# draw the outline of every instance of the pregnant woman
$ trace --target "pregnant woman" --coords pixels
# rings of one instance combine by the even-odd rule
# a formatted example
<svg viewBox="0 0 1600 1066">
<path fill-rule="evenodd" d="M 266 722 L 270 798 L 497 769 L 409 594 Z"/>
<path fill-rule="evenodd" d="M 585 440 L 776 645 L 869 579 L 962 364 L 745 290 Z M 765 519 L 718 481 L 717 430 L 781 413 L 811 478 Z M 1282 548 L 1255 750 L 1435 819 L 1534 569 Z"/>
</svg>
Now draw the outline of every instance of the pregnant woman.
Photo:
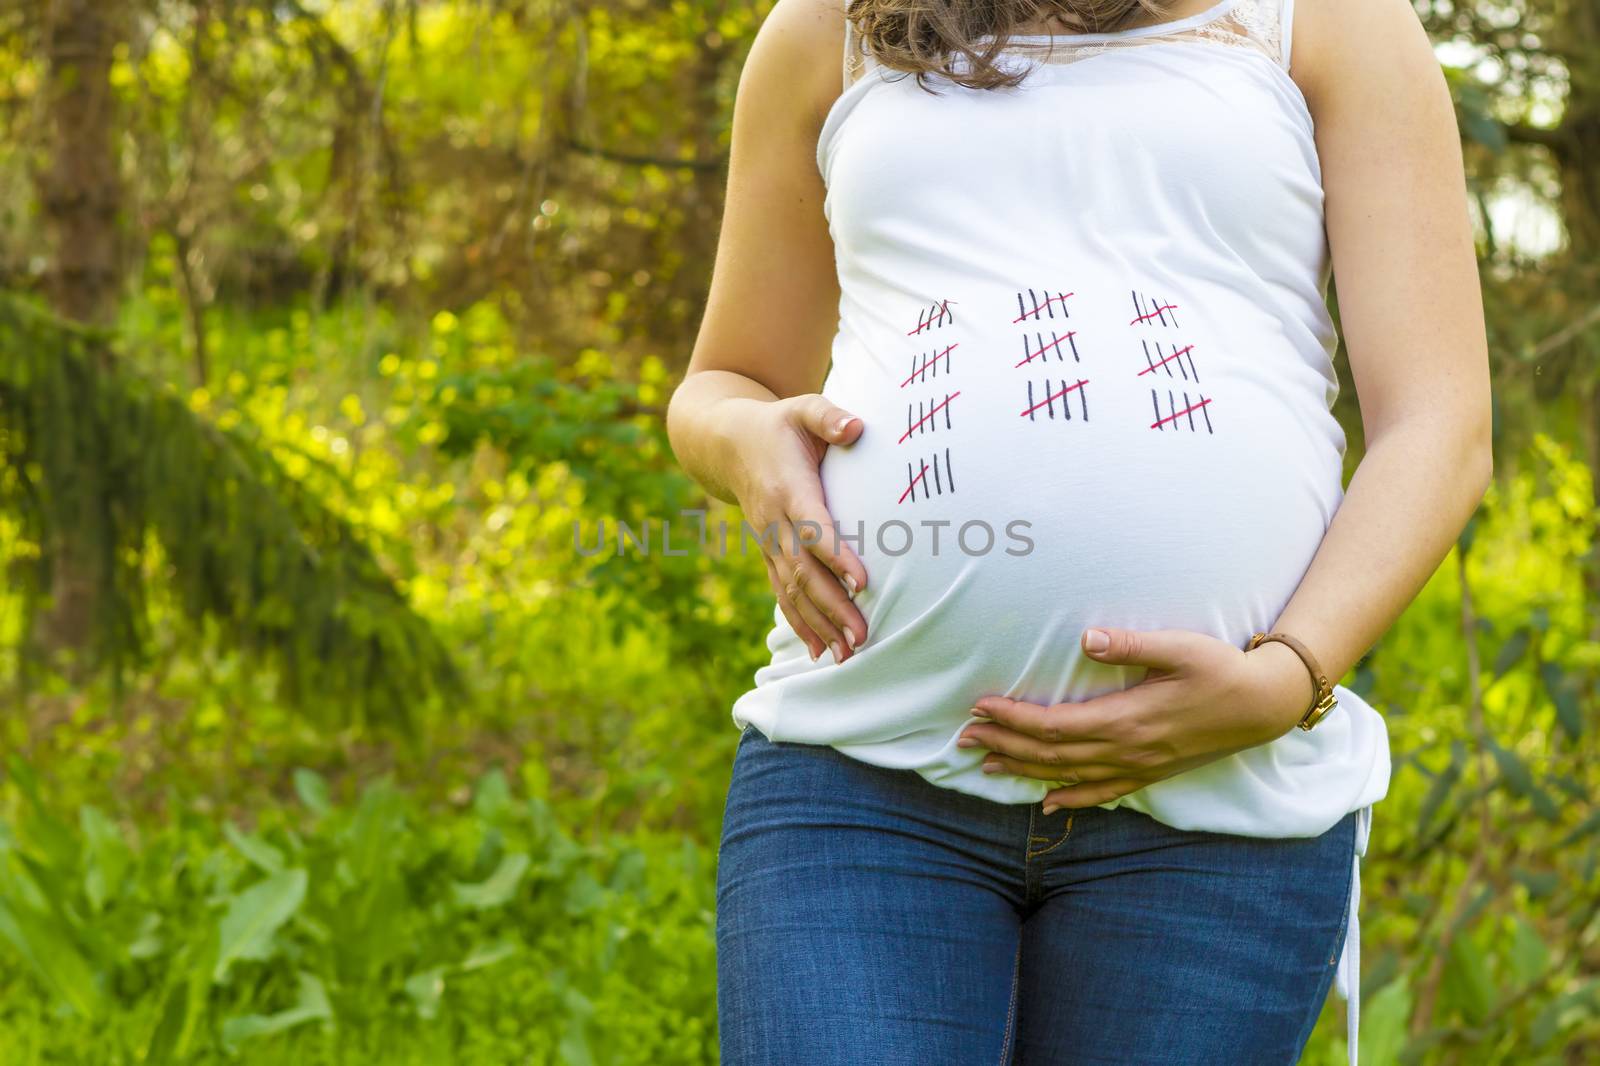
<svg viewBox="0 0 1600 1066">
<path fill-rule="evenodd" d="M 717 870 L 720 1039 L 724 1064 L 1283 1064 L 1297 1061 L 1332 986 L 1346 998 L 1351 1062 L 1356 1062 L 1359 864 L 1391 767 L 1383 718 L 1338 680 L 1367 652 L 1435 570 L 1481 498 L 1491 473 L 1488 357 L 1457 128 L 1444 78 L 1407 0 L 854 0 L 777 0 L 749 55 L 736 93 L 726 211 L 708 305 L 689 371 L 668 412 L 679 461 L 714 495 L 739 503 L 777 594 L 766 663 L 730 715 L 740 730 Z M 1345 436 L 1332 414 L 1338 337 L 1324 297 L 1334 281 L 1367 444 L 1347 489 L 1341 485 Z"/>
</svg>

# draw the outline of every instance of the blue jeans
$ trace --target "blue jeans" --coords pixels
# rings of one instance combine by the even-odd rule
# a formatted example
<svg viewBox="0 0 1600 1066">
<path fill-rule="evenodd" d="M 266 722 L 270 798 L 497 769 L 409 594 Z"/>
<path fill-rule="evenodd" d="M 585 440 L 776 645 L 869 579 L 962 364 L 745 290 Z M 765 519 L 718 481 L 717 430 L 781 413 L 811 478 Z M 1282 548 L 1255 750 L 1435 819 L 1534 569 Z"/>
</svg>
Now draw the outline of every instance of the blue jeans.
<svg viewBox="0 0 1600 1066">
<path fill-rule="evenodd" d="M 739 741 L 726 805 L 717 870 L 718 1015 L 723 1066 L 967 1066 L 971 1064 L 1184 1064 L 1184 1066 L 1297 1063 L 1331 986 L 1345 934 L 1356 826 L 1354 812 L 1319 838 L 1268 839 L 1174 829 L 1132 809 L 1086 808 L 1042 814 L 1042 804 L 1007 805 L 933 785 L 914 772 L 872 766 L 823 746 L 772 741 L 750 726 Z"/>
</svg>

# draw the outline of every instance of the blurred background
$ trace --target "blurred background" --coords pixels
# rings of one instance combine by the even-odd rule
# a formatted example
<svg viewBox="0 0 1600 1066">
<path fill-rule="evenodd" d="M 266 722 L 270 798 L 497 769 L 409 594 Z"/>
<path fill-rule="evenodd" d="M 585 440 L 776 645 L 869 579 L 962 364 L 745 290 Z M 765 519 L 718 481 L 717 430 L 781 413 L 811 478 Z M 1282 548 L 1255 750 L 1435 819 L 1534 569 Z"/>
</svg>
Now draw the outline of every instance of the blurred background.
<svg viewBox="0 0 1600 1066">
<path fill-rule="evenodd" d="M 757 556 L 590 554 L 602 522 L 652 523 L 709 502 L 673 465 L 661 416 L 692 345 L 717 239 L 732 96 L 743 57 L 770 4 L 704 0 L 0 0 L 0 1062 L 703 1063 L 715 1060 L 713 885 L 716 837 L 735 739 L 728 707 L 763 659 L 773 603 Z M 1457 101 L 1481 257 L 1496 383 L 1496 482 L 1456 548 L 1400 622 L 1346 680 L 1388 716 L 1395 769 L 1364 870 L 1362 1056 L 1366 1063 L 1586 1063 L 1600 1058 L 1600 773 L 1591 757 L 1600 716 L 1600 500 L 1600 6 L 1578 0 L 1419 2 Z M 1343 1005 L 1331 997 L 1305 1061 L 1343 1062 Z M 1361 455 L 1360 415 L 1341 352 L 1350 469 Z"/>
</svg>

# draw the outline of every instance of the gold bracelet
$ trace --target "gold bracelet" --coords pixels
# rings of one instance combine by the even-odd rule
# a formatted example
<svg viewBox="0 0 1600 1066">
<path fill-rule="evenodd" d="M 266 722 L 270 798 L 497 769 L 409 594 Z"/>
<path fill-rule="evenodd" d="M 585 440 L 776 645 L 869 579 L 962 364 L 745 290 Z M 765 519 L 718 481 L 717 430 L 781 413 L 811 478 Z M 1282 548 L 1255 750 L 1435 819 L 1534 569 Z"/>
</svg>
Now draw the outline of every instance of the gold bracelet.
<svg viewBox="0 0 1600 1066">
<path fill-rule="evenodd" d="M 1286 644 L 1300 657 L 1311 675 L 1315 691 L 1312 704 L 1297 723 L 1298 728 L 1309 731 L 1324 718 L 1337 703 L 1333 688 L 1314 656 L 1304 644 L 1290 634 L 1278 632 L 1257 632 L 1252 635 L 1246 650 L 1253 650 L 1268 641 L 1276 641 Z"/>
</svg>

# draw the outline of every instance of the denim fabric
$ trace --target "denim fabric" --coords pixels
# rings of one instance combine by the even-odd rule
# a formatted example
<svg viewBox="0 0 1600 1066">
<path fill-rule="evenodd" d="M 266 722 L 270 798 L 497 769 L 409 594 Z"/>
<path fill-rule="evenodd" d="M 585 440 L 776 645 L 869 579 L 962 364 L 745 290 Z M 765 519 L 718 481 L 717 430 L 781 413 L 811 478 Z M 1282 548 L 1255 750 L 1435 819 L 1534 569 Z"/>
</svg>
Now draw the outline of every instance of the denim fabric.
<svg viewBox="0 0 1600 1066">
<path fill-rule="evenodd" d="M 739 741 L 724 817 L 717 873 L 718 1012 L 723 1066 L 965 1066 L 969 1064 L 1185 1064 L 1295 1064 L 1328 995 L 1346 931 L 1356 829 L 1354 811 L 1321 837 L 1274 839 L 1178 830 L 1128 808 L 1062 810 L 1045 817 L 1040 803 L 1008 805 L 933 785 L 914 772 L 871 766 L 826 746 L 773 742 L 750 726 Z"/>
</svg>

